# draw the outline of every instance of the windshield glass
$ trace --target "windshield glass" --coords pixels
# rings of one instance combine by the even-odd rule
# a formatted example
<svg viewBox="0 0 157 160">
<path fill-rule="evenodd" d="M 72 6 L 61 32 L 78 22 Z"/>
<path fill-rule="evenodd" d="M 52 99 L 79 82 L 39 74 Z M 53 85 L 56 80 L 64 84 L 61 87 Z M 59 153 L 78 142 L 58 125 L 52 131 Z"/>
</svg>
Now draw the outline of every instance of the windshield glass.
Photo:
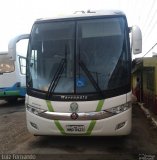
<svg viewBox="0 0 157 160">
<path fill-rule="evenodd" d="M 130 57 L 128 51 L 128 45 L 126 39 L 126 27 L 125 20 L 121 17 L 116 18 L 112 18 L 96 19 L 86 20 L 70 21 L 45 23 L 35 24 L 32 31 L 31 38 L 29 43 L 28 58 L 28 63 L 27 67 L 28 73 L 28 82 L 30 87 L 36 89 L 43 91 L 47 91 L 51 93 L 80 93 L 95 93 L 113 89 L 119 88 L 128 84 L 130 80 Z"/>
<path fill-rule="evenodd" d="M 52 89 L 54 92 L 65 93 L 72 93 L 74 88 L 74 80 L 73 82 L 74 76 L 74 37 L 75 32 L 74 28 L 75 24 L 74 22 L 54 22 L 52 23 L 45 23 L 37 25 L 34 28 L 32 37 L 31 41 L 31 45 L 29 57 L 29 70 L 30 68 L 32 86 L 33 88 L 45 91 L 48 91 L 51 84 L 54 86 Z M 58 74 L 60 70 L 61 67 L 62 71 Z M 59 79 L 57 78 L 60 77 Z"/>
<path fill-rule="evenodd" d="M 83 21 L 78 23 L 78 52 L 77 50 L 78 56 L 77 61 L 81 61 L 86 67 L 94 79 L 101 90 L 113 89 L 122 85 L 124 85 L 129 82 L 125 79 L 128 73 L 127 64 L 128 58 L 124 40 L 125 34 L 125 26 L 123 18 L 116 19 L 118 18 L 111 18 L 109 19 L 89 20 Z M 77 90 L 79 92 L 94 92 L 95 90 L 94 86 L 91 84 L 89 79 L 80 65 L 77 65 L 77 77 L 80 77 L 80 83 L 82 83 L 82 87 L 78 85 Z"/>
<path fill-rule="evenodd" d="M 10 58 L 4 58 L 0 59 L 0 74 L 5 73 L 13 72 L 15 68 L 14 67 L 14 61 L 9 59 Z"/>
</svg>

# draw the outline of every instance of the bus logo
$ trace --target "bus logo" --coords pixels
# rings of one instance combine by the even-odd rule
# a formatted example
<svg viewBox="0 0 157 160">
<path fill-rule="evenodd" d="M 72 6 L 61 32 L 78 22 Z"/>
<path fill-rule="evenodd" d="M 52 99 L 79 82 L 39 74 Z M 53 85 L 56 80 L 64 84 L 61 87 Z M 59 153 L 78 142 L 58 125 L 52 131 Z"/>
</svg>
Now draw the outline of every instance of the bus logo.
<svg viewBox="0 0 157 160">
<path fill-rule="evenodd" d="M 71 119 L 75 120 L 79 118 L 77 117 L 79 117 L 77 113 L 72 113 L 71 115 Z"/>
<path fill-rule="evenodd" d="M 74 102 L 70 104 L 70 111 L 73 113 L 77 113 L 79 109 L 78 108 L 78 104 L 75 102 Z"/>
</svg>

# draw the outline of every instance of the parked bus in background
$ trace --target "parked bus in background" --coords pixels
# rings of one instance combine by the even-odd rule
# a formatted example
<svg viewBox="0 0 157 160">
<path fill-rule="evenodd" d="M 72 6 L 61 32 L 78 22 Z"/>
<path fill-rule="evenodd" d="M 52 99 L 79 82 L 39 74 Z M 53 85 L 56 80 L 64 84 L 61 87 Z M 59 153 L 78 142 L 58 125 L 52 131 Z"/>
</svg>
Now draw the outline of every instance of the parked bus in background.
<svg viewBox="0 0 157 160">
<path fill-rule="evenodd" d="M 48 19 L 39 19 L 34 22 L 30 36 L 28 36 L 29 41 L 27 55 L 27 78 L 26 113 L 28 130 L 35 135 L 83 135 L 87 136 L 122 135 L 127 135 L 131 132 L 132 117 L 131 94 L 131 61 L 132 63 L 129 35 L 131 31 L 131 40 L 132 52 L 136 54 L 140 53 L 142 49 L 142 43 L 141 30 L 136 26 L 129 29 L 125 14 L 120 11 L 110 11 L 90 12 L 79 14 L 75 14 L 68 17 L 63 17 Z"/>
<path fill-rule="evenodd" d="M 12 55 L 8 52 L 0 52 L 0 99 L 7 100 L 5 101 L 11 102 L 15 101 L 19 98 L 21 98 L 25 97 L 26 91 L 26 54 L 23 56 L 15 52 L 14 55 Z M 14 42 L 13 38 L 10 42 L 10 44 Z"/>
</svg>

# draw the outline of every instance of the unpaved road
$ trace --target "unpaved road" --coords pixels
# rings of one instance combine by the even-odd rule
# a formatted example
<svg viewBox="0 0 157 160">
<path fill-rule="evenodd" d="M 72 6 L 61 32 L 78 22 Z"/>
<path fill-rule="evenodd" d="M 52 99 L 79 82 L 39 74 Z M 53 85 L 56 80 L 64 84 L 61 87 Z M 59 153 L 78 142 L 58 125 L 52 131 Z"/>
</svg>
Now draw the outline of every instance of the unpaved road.
<svg viewBox="0 0 157 160">
<path fill-rule="evenodd" d="M 3 155 L 0 155 L 0 159 L 7 158 L 4 156 L 9 156 L 15 159 L 14 154 L 33 154 L 37 160 L 39 159 L 48 160 L 50 159 L 55 160 L 66 160 L 64 159 L 73 160 L 86 160 L 105 159 L 109 160 L 112 159 L 119 160 L 126 159 L 133 160 L 131 159 L 143 160 L 141 159 L 148 160 L 157 160 L 157 130 L 145 116 L 141 109 L 136 105 L 134 105 L 133 110 L 133 128 L 132 132 L 129 136 L 123 137 L 74 137 L 40 136 L 34 136 L 27 131 L 25 118 L 25 114 L 24 101 L 20 101 L 14 104 L 9 104 L 4 101 L 0 101 L 0 153 Z"/>
</svg>

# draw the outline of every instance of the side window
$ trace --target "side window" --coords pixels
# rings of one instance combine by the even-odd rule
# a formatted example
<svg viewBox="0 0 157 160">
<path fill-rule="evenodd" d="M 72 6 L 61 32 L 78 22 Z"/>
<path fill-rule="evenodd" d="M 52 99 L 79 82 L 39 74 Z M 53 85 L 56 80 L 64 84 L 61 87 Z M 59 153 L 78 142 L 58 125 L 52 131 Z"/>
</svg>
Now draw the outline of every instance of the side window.
<svg viewBox="0 0 157 160">
<path fill-rule="evenodd" d="M 37 50 L 32 50 L 31 58 L 30 63 L 30 70 L 34 78 L 37 79 Z"/>
<path fill-rule="evenodd" d="M 26 58 L 21 56 L 19 56 L 19 59 L 20 71 L 22 75 L 26 75 Z"/>
<path fill-rule="evenodd" d="M 10 58 L 1 58 L 0 61 L 0 74 L 13 72 L 15 70 L 14 61 L 9 59 Z"/>
</svg>

